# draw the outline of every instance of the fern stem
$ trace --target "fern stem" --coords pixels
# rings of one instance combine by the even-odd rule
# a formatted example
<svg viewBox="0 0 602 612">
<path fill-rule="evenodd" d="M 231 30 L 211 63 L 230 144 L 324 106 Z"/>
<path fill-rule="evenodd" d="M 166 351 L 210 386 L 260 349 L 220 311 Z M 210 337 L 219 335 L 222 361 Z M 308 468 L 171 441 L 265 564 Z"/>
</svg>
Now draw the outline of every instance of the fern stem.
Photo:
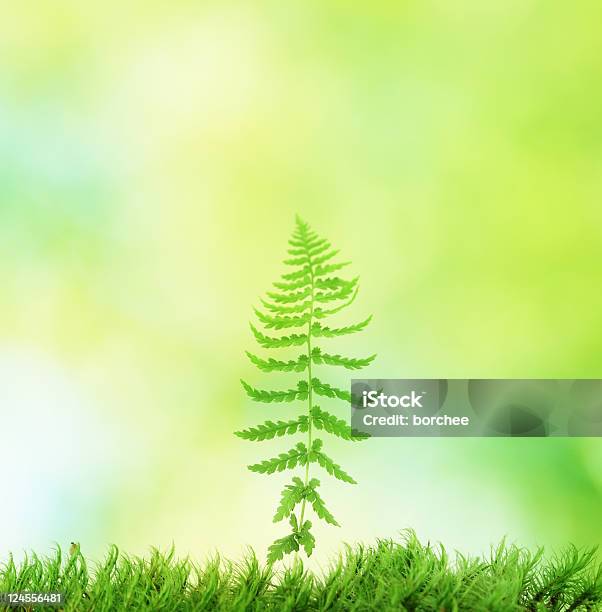
<svg viewBox="0 0 602 612">
<path fill-rule="evenodd" d="M 311 416 L 312 402 L 312 357 L 311 334 L 314 305 L 314 272 L 309 249 L 307 249 L 311 284 L 310 301 L 310 310 L 308 322 L 307 341 L 308 373 L 308 441 L 307 445 L 308 451 L 311 450 L 312 440 L 312 420 Z M 301 505 L 299 523 L 299 527 L 302 527 L 304 519 L 306 503 L 306 499 L 304 498 Z M 309 482 L 309 470 L 310 462 L 308 461 L 305 467 L 305 479 L 304 486 L 307 487 Z"/>
</svg>

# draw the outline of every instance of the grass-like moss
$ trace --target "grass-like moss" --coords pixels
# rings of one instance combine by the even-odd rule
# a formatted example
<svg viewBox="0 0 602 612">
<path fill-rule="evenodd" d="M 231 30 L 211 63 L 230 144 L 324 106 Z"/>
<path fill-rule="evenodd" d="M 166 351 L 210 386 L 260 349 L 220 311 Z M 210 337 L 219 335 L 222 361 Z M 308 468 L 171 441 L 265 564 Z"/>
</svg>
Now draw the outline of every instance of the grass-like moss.
<svg viewBox="0 0 602 612">
<path fill-rule="evenodd" d="M 77 546 L 66 556 L 58 549 L 49 557 L 29 556 L 18 565 L 10 559 L 0 567 L 0 593 L 12 591 L 59 591 L 65 594 L 64 610 L 116 611 L 123 610 L 224 610 L 228 611 L 247 610 L 419 610 L 440 612 L 469 610 L 490 611 L 553 611 L 602 610 L 602 568 L 596 559 L 595 549 L 581 550 L 571 546 L 549 559 L 540 551 L 534 552 L 502 543 L 486 558 L 467 557 L 457 553 L 450 557 L 441 546 L 422 545 L 410 531 L 402 541 L 381 540 L 372 546 L 360 545 L 350 546 L 321 574 L 310 573 L 298 559 L 287 567 L 264 566 L 251 551 L 242 562 L 234 563 L 216 557 L 200 565 L 189 559 L 178 559 L 172 550 L 165 553 L 155 550 L 146 558 L 127 556 L 112 546 L 105 560 L 90 568 Z"/>
</svg>

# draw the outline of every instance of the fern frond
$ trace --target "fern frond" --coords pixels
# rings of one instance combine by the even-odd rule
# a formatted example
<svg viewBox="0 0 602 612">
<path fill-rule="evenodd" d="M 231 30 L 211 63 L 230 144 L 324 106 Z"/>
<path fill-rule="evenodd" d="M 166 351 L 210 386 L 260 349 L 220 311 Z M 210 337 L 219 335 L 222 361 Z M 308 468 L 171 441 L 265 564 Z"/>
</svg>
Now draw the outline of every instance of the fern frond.
<svg viewBox="0 0 602 612">
<path fill-rule="evenodd" d="M 313 314 L 314 318 L 321 319 L 330 316 L 339 312 L 345 308 L 351 305 L 355 300 L 357 296 L 359 289 L 360 288 L 356 287 L 355 291 L 350 299 L 346 302 L 332 309 L 326 309 L 314 308 Z"/>
<path fill-rule="evenodd" d="M 289 304 L 301 301 L 310 296 L 311 292 L 311 288 L 307 287 L 305 290 L 291 293 L 267 292 L 268 296 L 277 303 L 282 304 Z"/>
<path fill-rule="evenodd" d="M 310 257 L 314 258 L 327 250 L 331 248 L 331 243 L 327 239 L 323 238 L 313 243 L 309 249 L 309 253 Z"/>
<path fill-rule="evenodd" d="M 270 565 L 277 561 L 283 559 L 284 555 L 287 554 L 298 551 L 299 547 L 295 534 L 291 534 L 277 540 L 269 546 L 267 560 Z"/>
<path fill-rule="evenodd" d="M 306 244 L 314 240 L 318 239 L 317 233 L 308 226 L 304 227 L 300 227 L 294 231 L 292 235 L 294 239 L 297 239 L 304 242 Z"/>
<path fill-rule="evenodd" d="M 314 442 L 308 456 L 310 462 L 317 461 L 321 467 L 323 467 L 329 474 L 342 481 L 352 484 L 358 484 L 355 480 L 341 468 L 342 467 L 321 451 L 322 445 L 322 441 L 318 439 L 314 441 Z"/>
<path fill-rule="evenodd" d="M 305 499 L 311 504 L 314 511 L 319 518 L 332 525 L 336 526 L 340 526 L 334 517 L 326 507 L 324 502 L 320 495 L 316 489 L 319 485 L 320 481 L 314 478 L 305 486 L 300 477 L 293 477 L 293 484 L 286 485 L 281 494 L 281 500 L 273 518 L 273 522 L 278 522 L 291 515 L 295 507 Z"/>
<path fill-rule="evenodd" d="M 312 260 L 312 264 L 315 266 L 319 266 L 329 260 L 336 256 L 340 251 L 337 249 L 328 252 L 324 254 L 319 256 Z"/>
<path fill-rule="evenodd" d="M 294 240 L 294 245 L 289 239 L 289 244 L 297 248 L 288 249 L 287 253 L 293 256 L 302 256 L 307 255 L 310 257 L 315 257 L 320 254 L 329 249 L 331 245 L 327 239 L 319 238 L 321 239 L 308 241 L 299 239 Z"/>
<path fill-rule="evenodd" d="M 298 225 L 293 232 L 291 239 L 287 240 L 289 244 L 294 247 L 307 247 L 308 242 L 316 239 L 316 234 L 307 226 L 303 229 Z"/>
<path fill-rule="evenodd" d="M 245 352 L 253 364 L 257 366 L 261 370 L 267 372 L 277 371 L 290 372 L 301 372 L 307 369 L 308 361 L 307 355 L 301 354 L 297 360 L 282 361 L 271 358 L 265 360 L 247 351 Z"/>
<path fill-rule="evenodd" d="M 350 392 L 331 386 L 330 384 L 321 382 L 318 378 L 312 378 L 311 382 L 312 386 L 312 390 L 317 394 L 323 396 L 331 398 L 336 398 L 347 401 L 351 401 L 351 396 Z"/>
<path fill-rule="evenodd" d="M 315 233 L 312 235 L 303 237 L 299 234 L 293 234 L 293 237 L 287 241 L 294 248 L 286 251 L 292 255 L 298 255 L 306 253 L 312 254 L 312 249 L 315 249 L 323 244 L 324 239 L 318 237 Z M 293 254 L 293 250 L 299 251 Z"/>
<path fill-rule="evenodd" d="M 312 524 L 308 519 L 303 525 L 300 530 L 297 534 L 297 540 L 299 544 L 303 547 L 307 556 L 311 556 L 312 552 L 315 547 L 315 539 L 313 535 L 310 531 Z"/>
<path fill-rule="evenodd" d="M 290 515 L 296 505 L 301 502 L 304 497 L 305 491 L 305 486 L 302 480 L 298 477 L 293 477 L 293 484 L 287 484 L 281 494 L 281 501 L 273 518 L 273 522 L 279 522 Z"/>
<path fill-rule="evenodd" d="M 339 277 L 328 277 L 324 278 L 316 278 L 314 285 L 317 289 L 330 290 L 336 290 L 347 286 L 352 283 L 354 286 L 359 278 L 358 276 L 350 281 L 348 281 Z"/>
<path fill-rule="evenodd" d="M 311 413 L 312 424 L 318 429 L 326 432 L 346 440 L 353 441 L 360 441 L 368 439 L 370 435 L 363 432 L 354 430 L 342 419 L 337 418 L 336 416 L 322 410 L 317 406 L 313 406 Z"/>
<path fill-rule="evenodd" d="M 293 240 L 297 241 L 299 244 L 293 246 L 298 246 L 304 248 L 306 253 L 311 249 L 320 244 L 321 239 L 315 231 L 310 230 L 305 232 L 297 232 L 293 233 Z"/>
<path fill-rule="evenodd" d="M 283 291 L 293 291 L 304 288 L 311 284 L 311 278 L 308 274 L 298 280 L 290 282 L 274 282 L 273 285 L 277 288 Z"/>
<path fill-rule="evenodd" d="M 366 358 L 347 358 L 337 354 L 331 355 L 333 354 L 322 353 L 318 347 L 314 347 L 311 355 L 313 363 L 319 364 L 334 365 L 341 366 L 347 369 L 354 370 L 360 369 L 369 365 L 375 359 L 376 354 L 370 356 Z"/>
<path fill-rule="evenodd" d="M 370 316 L 366 319 L 356 324 L 339 328 L 330 328 L 326 326 L 322 326 L 319 322 L 313 323 L 311 330 L 311 335 L 314 337 L 335 337 L 360 332 L 370 323 L 372 316 Z"/>
<path fill-rule="evenodd" d="M 359 279 L 359 276 L 357 276 L 349 281 L 343 281 L 343 284 L 337 287 L 329 288 L 323 291 L 319 291 L 314 295 L 314 299 L 317 302 L 332 302 L 335 300 L 346 300 L 353 292 Z"/>
<path fill-rule="evenodd" d="M 266 328 L 272 328 L 277 330 L 286 329 L 294 327 L 301 327 L 307 324 L 310 318 L 309 313 L 298 317 L 278 316 L 272 316 L 264 314 L 259 309 L 254 309 L 254 311 L 259 320 L 263 323 Z"/>
<path fill-rule="evenodd" d="M 340 290 L 327 292 L 317 292 L 314 297 L 315 301 L 322 304 L 334 301 L 347 299 L 353 292 L 353 288 L 341 288 Z"/>
<path fill-rule="evenodd" d="M 285 315 L 298 313 L 311 309 L 312 301 L 306 301 L 300 304 L 292 306 L 285 306 L 278 304 L 273 304 L 262 299 L 261 301 L 265 308 L 271 311 L 276 313 Z"/>
<path fill-rule="evenodd" d="M 298 400 L 307 401 L 307 413 L 290 420 L 270 420 L 234 433 L 240 438 L 257 442 L 305 432 L 307 443 L 300 442 L 293 448 L 276 456 L 248 466 L 252 472 L 271 474 L 300 466 L 304 468 L 305 478 L 296 476 L 283 488 L 273 520 L 277 522 L 288 517 L 292 533 L 275 541 L 269 548 L 268 559 L 270 565 L 302 547 L 309 557 L 315 546 L 311 523 L 304 515 L 310 504 L 318 518 L 334 526 L 339 526 L 318 492 L 319 480 L 309 477 L 310 463 L 317 463 L 329 474 L 342 481 L 355 484 L 355 480 L 323 452 L 321 439 L 312 439 L 312 428 L 351 441 L 366 439 L 368 435 L 354 430 L 343 420 L 313 405 L 314 395 L 350 401 L 351 393 L 312 376 L 312 365 L 339 366 L 353 371 L 371 364 L 375 356 L 355 358 L 321 352 L 320 348 L 313 345 L 313 339 L 343 336 L 362 331 L 372 318 L 348 326 L 332 328 L 321 324 L 320 320 L 339 312 L 353 303 L 358 293 L 358 277 L 347 281 L 336 273 L 351 262 L 335 262 L 338 252 L 327 239 L 321 237 L 298 215 L 283 264 L 297 268 L 281 275 L 281 280 L 273 283 L 275 290 L 269 291 L 261 309 L 254 309 L 260 323 L 265 329 L 284 330 L 298 327 L 300 332 L 278 337 L 266 335 L 251 324 L 253 335 L 261 347 L 272 349 L 306 345 L 306 350 L 295 359 L 281 360 L 265 358 L 246 352 L 252 363 L 264 372 L 308 372 L 295 388 L 280 391 L 259 389 L 241 380 L 247 395 L 255 401 L 266 403 L 291 402 Z"/>
<path fill-rule="evenodd" d="M 294 346 L 299 346 L 307 342 L 307 334 L 292 334 L 291 336 L 273 337 L 264 335 L 251 324 L 250 326 L 257 341 L 260 345 L 266 348 L 280 348 Z"/>
<path fill-rule="evenodd" d="M 275 541 L 268 549 L 268 562 L 273 563 L 277 560 L 282 559 L 285 554 L 289 554 L 299 549 L 302 545 L 308 557 L 315 547 L 315 539 L 310 530 L 312 526 L 311 521 L 307 520 L 300 526 L 295 515 L 291 513 L 289 522 L 293 531 L 290 535 L 286 536 Z"/>
<path fill-rule="evenodd" d="M 309 266 L 304 266 L 304 267 L 296 271 L 290 273 L 282 274 L 281 278 L 288 281 L 294 281 L 304 277 L 305 275 L 310 274 L 311 270 Z"/>
<path fill-rule="evenodd" d="M 308 386 L 306 381 L 299 381 L 296 389 L 290 389 L 283 391 L 277 391 L 257 389 L 253 387 L 241 379 L 241 382 L 248 396 L 256 402 L 271 403 L 291 402 L 298 399 L 303 400 L 307 399 L 308 393 Z"/>
<path fill-rule="evenodd" d="M 302 265 L 309 263 L 309 259 L 308 255 L 303 255 L 303 256 L 282 260 L 285 265 L 297 266 Z"/>
<path fill-rule="evenodd" d="M 249 429 L 234 432 L 237 437 L 251 441 L 263 441 L 267 439 L 272 439 L 277 436 L 280 437 L 297 433 L 297 431 L 303 432 L 307 432 L 309 427 L 309 420 L 307 415 L 300 415 L 297 419 L 285 421 L 279 420 L 275 422 L 270 420 Z"/>
<path fill-rule="evenodd" d="M 291 235 L 293 239 L 297 239 L 305 242 L 314 235 L 315 235 L 315 231 L 310 228 L 308 224 L 299 224 L 297 223 Z"/>
<path fill-rule="evenodd" d="M 326 507 L 323 500 L 315 488 L 320 484 L 318 479 L 312 479 L 309 484 L 305 498 L 312 504 L 312 507 L 317 516 L 328 523 L 334 526 L 340 526 L 334 517 Z"/>
<path fill-rule="evenodd" d="M 286 452 L 280 454 L 276 457 L 266 460 L 261 461 L 260 463 L 249 465 L 248 468 L 251 471 L 264 474 L 271 474 L 277 471 L 281 472 L 287 469 L 292 469 L 298 465 L 304 466 L 308 461 L 308 448 L 300 441 L 295 447 Z"/>
<path fill-rule="evenodd" d="M 309 224 L 305 221 L 302 218 L 299 214 L 295 214 L 295 225 L 296 223 L 295 233 L 300 233 L 298 232 L 305 233 L 311 230 Z"/>
<path fill-rule="evenodd" d="M 347 262 L 343 262 L 335 264 L 329 264 L 324 266 L 320 265 L 317 265 L 313 272 L 314 272 L 314 277 L 326 276 L 332 272 L 337 271 L 343 268 L 351 263 L 350 261 L 345 261 Z"/>
</svg>

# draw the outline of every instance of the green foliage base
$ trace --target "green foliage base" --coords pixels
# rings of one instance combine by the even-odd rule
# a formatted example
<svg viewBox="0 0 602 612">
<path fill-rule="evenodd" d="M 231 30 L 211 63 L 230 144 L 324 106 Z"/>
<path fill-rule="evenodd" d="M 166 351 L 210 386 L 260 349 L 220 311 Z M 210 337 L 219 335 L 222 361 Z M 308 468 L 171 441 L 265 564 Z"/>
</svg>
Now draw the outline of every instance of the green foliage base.
<svg viewBox="0 0 602 612">
<path fill-rule="evenodd" d="M 597 563 L 594 550 L 581 551 L 572 547 L 547 560 L 540 551 L 534 553 L 512 546 L 500 545 L 485 559 L 465 557 L 457 553 L 451 560 L 442 548 L 422 544 L 410 532 L 402 542 L 383 540 L 372 546 L 357 545 L 349 548 L 323 574 L 317 575 L 306 570 L 299 559 L 278 570 L 274 565 L 262 566 L 252 552 L 239 564 L 215 558 L 201 565 L 188 560 L 176 560 L 173 550 L 164 555 L 155 549 L 148 560 L 119 554 L 113 546 L 107 558 L 91 571 L 77 548 L 65 558 L 59 549 L 51 558 L 30 557 L 18 566 L 11 559 L 0 568 L 0 591 L 62 591 L 66 596 L 65 611 L 103 611 L 140 610 L 168 611 L 319 610 L 415 610 L 440 612 L 474 610 L 485 611 L 602 611 L 602 569 Z"/>
</svg>

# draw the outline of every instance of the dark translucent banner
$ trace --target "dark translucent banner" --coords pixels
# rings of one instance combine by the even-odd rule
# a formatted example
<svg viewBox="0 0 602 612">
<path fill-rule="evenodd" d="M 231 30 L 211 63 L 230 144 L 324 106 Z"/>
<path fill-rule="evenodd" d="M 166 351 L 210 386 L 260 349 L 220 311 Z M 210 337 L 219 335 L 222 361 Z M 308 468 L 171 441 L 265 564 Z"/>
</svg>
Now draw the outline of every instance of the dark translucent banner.
<svg viewBox="0 0 602 612">
<path fill-rule="evenodd" d="M 602 380 L 594 379 L 560 380 L 536 379 L 353 379 L 351 386 L 351 428 L 376 437 L 510 437 L 602 436 Z"/>
</svg>

